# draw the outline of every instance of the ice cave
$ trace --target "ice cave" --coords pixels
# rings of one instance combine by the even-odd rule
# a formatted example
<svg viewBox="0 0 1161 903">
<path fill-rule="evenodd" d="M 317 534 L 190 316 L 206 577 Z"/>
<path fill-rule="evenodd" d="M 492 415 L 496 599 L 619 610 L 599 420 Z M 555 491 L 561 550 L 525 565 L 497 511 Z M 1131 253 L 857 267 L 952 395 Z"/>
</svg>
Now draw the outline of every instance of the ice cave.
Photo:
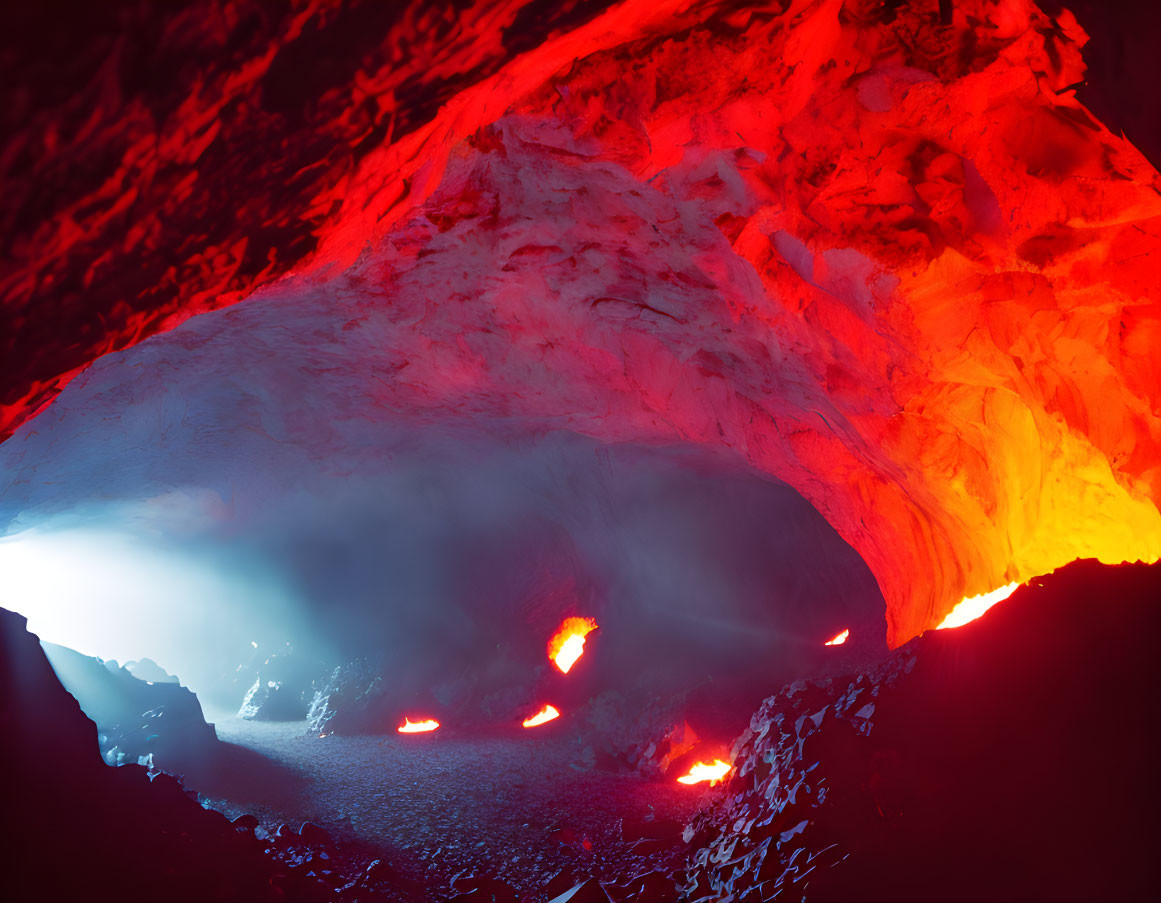
<svg viewBox="0 0 1161 903">
<path fill-rule="evenodd" d="M 15 901 L 286 901 L 290 903 L 817 903 L 1153 900 L 1161 891 L 1161 656 L 1161 102 L 1161 5 L 1122 0 L 46 0 L 0 12 L 0 799 L 0 899 Z"/>
</svg>

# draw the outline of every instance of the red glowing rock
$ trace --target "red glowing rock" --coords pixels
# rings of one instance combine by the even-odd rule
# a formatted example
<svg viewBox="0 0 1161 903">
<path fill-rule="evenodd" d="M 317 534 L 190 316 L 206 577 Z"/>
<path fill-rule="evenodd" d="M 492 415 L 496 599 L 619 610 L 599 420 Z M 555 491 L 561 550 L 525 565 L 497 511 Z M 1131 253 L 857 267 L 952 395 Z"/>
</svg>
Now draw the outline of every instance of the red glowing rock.
<svg viewBox="0 0 1161 903">
<path fill-rule="evenodd" d="M 887 598 L 889 639 L 896 644 L 938 623 L 959 600 L 1090 555 L 1109 561 L 1161 557 L 1161 298 L 1152 261 L 1161 250 L 1161 178 L 1128 142 L 1103 128 L 1074 97 L 1085 36 L 1068 11 L 1051 18 L 1029 0 L 958 0 L 945 24 L 935 4 L 802 0 L 765 7 L 630 0 L 564 28 L 547 29 L 519 56 L 497 36 L 519 13 L 518 3 L 481 3 L 449 20 L 419 3 L 401 13 L 302 106 L 285 79 L 304 34 L 327 33 L 309 10 L 262 24 L 254 41 L 225 63 L 232 22 L 192 32 L 217 54 L 162 123 L 145 102 L 118 99 L 116 76 L 102 73 L 62 110 L 96 109 L 72 137 L 47 113 L 15 138 L 16 157 L 47 147 L 30 186 L 97 149 L 115 161 L 99 179 L 91 166 L 38 217 L 27 192 L 11 203 L 30 222 L 0 276 L 2 307 L 18 326 L 2 422 L 12 429 L 45 404 L 90 358 L 227 303 L 288 272 L 273 294 L 238 307 L 232 323 L 252 330 L 295 321 L 295 304 L 330 310 L 342 367 L 376 375 L 365 392 L 383 412 L 426 418 L 488 417 L 571 429 L 612 441 L 684 442 L 716 447 L 788 482 L 808 498 L 867 560 Z M 77 322 L 81 343 L 55 333 L 61 315 Z M 11 198 L 14 168 L 0 182 Z"/>
</svg>

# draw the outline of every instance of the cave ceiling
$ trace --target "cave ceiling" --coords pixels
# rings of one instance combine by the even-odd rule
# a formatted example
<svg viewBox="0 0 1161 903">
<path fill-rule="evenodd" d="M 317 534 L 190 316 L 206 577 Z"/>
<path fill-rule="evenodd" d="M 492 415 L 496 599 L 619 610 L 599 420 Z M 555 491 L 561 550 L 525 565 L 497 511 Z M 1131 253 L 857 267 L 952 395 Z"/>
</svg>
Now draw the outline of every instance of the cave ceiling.
<svg viewBox="0 0 1161 903">
<path fill-rule="evenodd" d="M 3 52 L 26 76 L 9 88 L 0 176 L 0 309 L 3 313 L 0 494 L 10 509 L 54 493 L 54 468 L 101 431 L 132 431 L 137 447 L 230 443 L 255 396 L 283 415 L 260 426 L 323 464 L 367 435 L 359 424 L 506 424 L 518 431 L 570 430 L 605 442 L 694 445 L 788 483 L 810 501 L 869 564 L 886 599 L 889 640 L 897 644 L 936 624 L 960 598 L 1050 571 L 1080 556 L 1112 561 L 1161 558 L 1161 293 L 1155 265 L 1161 234 L 1161 175 L 1127 137 L 1104 126 L 1078 98 L 1086 33 L 1071 12 L 1026 0 L 705 2 L 344 4 L 319 1 L 286 8 L 254 3 L 194 2 L 157 17 L 143 4 L 113 4 L 91 12 L 85 39 L 53 38 L 48 53 Z M 17 14 L 17 32 L 36 29 L 51 8 Z M 238 398 L 199 394 L 201 380 L 221 387 L 233 378 Z M 192 399 L 204 418 L 176 416 Z"/>
</svg>

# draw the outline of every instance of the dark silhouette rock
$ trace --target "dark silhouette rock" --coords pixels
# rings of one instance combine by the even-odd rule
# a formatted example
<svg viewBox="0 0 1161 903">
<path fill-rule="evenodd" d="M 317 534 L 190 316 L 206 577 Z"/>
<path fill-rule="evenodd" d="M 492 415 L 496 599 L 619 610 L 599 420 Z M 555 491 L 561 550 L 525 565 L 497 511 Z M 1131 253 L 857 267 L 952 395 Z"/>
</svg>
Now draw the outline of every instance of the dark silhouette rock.
<svg viewBox="0 0 1161 903">
<path fill-rule="evenodd" d="M 452 886 L 455 893 L 451 898 L 452 903 L 516 903 L 518 898 L 514 890 L 503 881 L 488 876 L 460 876 L 453 880 Z"/>
<path fill-rule="evenodd" d="M 59 681 L 35 636 L 27 632 L 25 618 L 0 608 L 0 722 L 10 727 L 0 748 L 0 807 L 19 829 L 5 832 L 3 894 L 5 901 L 107 900 L 228 901 L 326 900 L 317 882 L 290 876 L 281 864 L 267 858 L 255 838 L 235 830 L 223 815 L 200 807 L 174 778 L 162 774 L 151 780 L 146 768 L 133 764 L 112 769 L 100 760 L 96 727 Z"/>
<path fill-rule="evenodd" d="M 578 884 L 551 900 L 550 903 L 613 903 L 612 899 L 603 887 L 600 882 L 591 878 Z"/>
<path fill-rule="evenodd" d="M 259 826 L 259 821 L 253 814 L 245 813 L 233 819 L 231 823 L 236 830 L 252 832 Z"/>
<path fill-rule="evenodd" d="M 542 888 L 542 896 L 549 900 L 553 900 L 583 882 L 582 877 L 567 870 L 562 870 L 552 877 Z"/>
<path fill-rule="evenodd" d="M 332 838 L 329 832 L 320 826 L 308 821 L 302 824 L 298 833 L 303 843 L 314 846 L 327 846 L 332 842 Z"/>
<path fill-rule="evenodd" d="M 1110 567 L 1083 560 L 1033 582 L 977 620 L 954 630 L 928 632 L 878 664 L 841 678 L 795 682 L 764 702 L 734 751 L 734 771 L 718 803 L 686 830 L 693 852 L 682 889 L 688 900 L 770 898 L 819 901 L 1135 900 L 1148 898 L 1161 877 L 1156 851 L 1161 831 L 1155 814 L 1161 801 L 1155 770 L 1161 748 L 1155 728 L 1155 689 L 1161 679 L 1156 643 L 1161 631 L 1161 564 Z"/>
<path fill-rule="evenodd" d="M 635 877 L 625 884 L 618 887 L 614 894 L 621 903 L 670 903 L 678 898 L 676 883 L 672 877 L 656 871 L 652 871 Z"/>
</svg>

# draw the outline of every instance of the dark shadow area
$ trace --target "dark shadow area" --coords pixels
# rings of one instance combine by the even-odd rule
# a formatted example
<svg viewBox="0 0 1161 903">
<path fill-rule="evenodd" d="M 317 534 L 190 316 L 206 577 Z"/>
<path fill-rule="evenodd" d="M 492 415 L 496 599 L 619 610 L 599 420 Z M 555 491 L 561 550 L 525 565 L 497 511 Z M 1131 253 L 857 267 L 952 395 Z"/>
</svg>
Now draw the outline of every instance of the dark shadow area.
<svg viewBox="0 0 1161 903">
<path fill-rule="evenodd" d="M 0 749 L 0 804 L 5 816 L 4 866 L 0 889 L 5 900 L 17 901 L 95 900 L 252 901 L 321 901 L 333 899 L 333 893 L 315 877 L 291 870 L 285 863 L 264 853 L 264 846 L 248 826 L 232 825 L 222 814 L 202 808 L 177 780 L 167 775 L 150 776 L 142 765 L 107 766 L 100 760 L 96 728 L 57 679 L 35 635 L 26 632 L 24 618 L 0 609 L 0 722 L 9 727 Z M 368 899 L 395 900 L 399 897 L 368 894 Z"/>
<path fill-rule="evenodd" d="M 691 900 L 719 899 L 731 893 L 835 903 L 850 901 L 1133 901 L 1151 899 L 1161 877 L 1156 851 L 1161 838 L 1161 785 L 1156 768 L 1161 752 L 1156 700 L 1161 668 L 1155 649 L 1161 626 L 1161 564 L 1108 566 L 1086 559 L 1031 582 L 975 622 L 918 637 L 878 664 L 829 681 L 797 681 L 763 703 L 743 741 L 722 803 L 699 820 L 686 887 Z"/>
<path fill-rule="evenodd" d="M 307 785 L 302 775 L 280 762 L 244 746 L 219 740 L 212 725 L 206 722 L 196 696 L 177 681 L 151 682 L 135 677 L 128 668 L 85 655 L 47 641 L 41 644 L 59 680 L 78 702 L 83 712 L 97 725 L 100 756 L 110 765 L 143 764 L 181 779 L 186 788 L 209 796 L 227 797 L 244 807 L 297 800 Z"/>
<path fill-rule="evenodd" d="M 1161 82 L 1161 56 L 1156 52 L 1158 36 L 1161 32 L 1161 4 L 1139 0 L 1037 0 L 1037 4 L 1050 15 L 1059 15 L 1062 10 L 1070 10 L 1090 37 L 1082 52 L 1087 68 L 1084 82 L 1077 87 L 1077 97 L 1114 133 L 1123 133 L 1156 167 L 1161 166 L 1161 109 L 1157 87 Z"/>
<path fill-rule="evenodd" d="M 309 783 L 301 772 L 244 745 L 219 740 L 214 750 L 207 758 L 188 769 L 182 777 L 185 785 L 205 796 L 228 798 L 244 809 L 290 801 L 292 810 L 305 808 Z"/>
</svg>

